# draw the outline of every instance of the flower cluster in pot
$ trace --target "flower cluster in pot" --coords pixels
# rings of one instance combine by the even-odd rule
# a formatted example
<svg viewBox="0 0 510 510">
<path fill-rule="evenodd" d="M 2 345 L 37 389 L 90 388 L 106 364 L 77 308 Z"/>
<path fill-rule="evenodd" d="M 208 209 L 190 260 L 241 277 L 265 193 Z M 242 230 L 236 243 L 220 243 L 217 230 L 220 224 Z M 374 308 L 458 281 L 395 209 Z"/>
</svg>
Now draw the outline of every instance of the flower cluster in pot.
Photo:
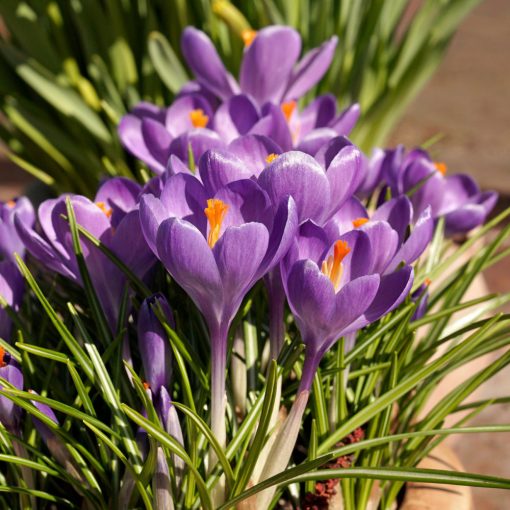
<svg viewBox="0 0 510 510">
<path fill-rule="evenodd" d="M 430 244 L 436 220 L 444 216 L 447 236 L 463 235 L 483 222 L 496 202 L 496 193 L 484 192 L 466 175 L 448 175 L 444 164 L 432 161 L 425 151 L 377 150 L 368 158 L 347 137 L 360 115 L 356 104 L 339 113 L 333 96 L 321 95 L 300 111 L 298 101 L 326 72 L 336 47 L 335 37 L 304 55 L 298 62 L 301 46 L 299 35 L 290 27 L 274 26 L 245 34 L 246 45 L 238 82 L 227 72 L 208 36 L 191 27 L 184 31 L 181 49 L 197 80 L 186 85 L 168 109 L 143 102 L 121 120 L 118 133 L 124 146 L 156 174 L 144 187 L 123 177 L 104 181 L 93 200 L 73 194 L 42 202 L 36 218 L 26 199 L 2 205 L 0 217 L 0 295 L 13 310 L 20 306 L 24 286 L 13 262 L 13 252 L 23 255 L 26 250 L 48 270 L 56 272 L 78 285 L 83 285 L 66 214 L 70 202 L 78 224 L 99 239 L 139 278 L 151 287 L 155 264 L 161 264 L 201 311 L 209 330 L 211 354 L 211 427 L 221 446 L 227 443 L 225 421 L 228 330 L 246 295 L 258 280 L 264 280 L 268 291 L 271 356 L 276 359 L 282 346 L 285 301 L 289 306 L 306 347 L 302 375 L 295 402 L 260 470 L 262 481 L 285 468 L 292 453 L 313 379 L 322 357 L 341 336 L 347 348 L 351 348 L 359 330 L 395 309 L 408 297 L 413 283 L 413 264 Z M 158 294 L 146 300 L 138 311 L 130 311 L 138 326 L 139 345 L 148 392 L 167 431 L 182 442 L 179 421 L 171 402 L 171 359 L 167 337 L 152 309 L 157 305 L 173 325 L 172 311 L 165 297 Z M 127 284 L 126 275 L 90 241 L 83 241 L 83 254 L 91 280 L 112 332 L 119 330 L 121 300 Z M 19 367 L 3 349 L 0 358 L 0 374 L 19 388 L 24 384 Z M 0 421 L 12 429 L 19 427 L 19 411 L 0 396 Z M 11 327 L 10 317 L 1 310 L 0 336 L 9 340 Z M 273 493 L 265 490 L 259 497 L 259 508 L 264 508 Z M 158 455 L 158 472 L 168 473 L 163 454 Z M 48 407 L 42 411 L 56 422 Z"/>
</svg>

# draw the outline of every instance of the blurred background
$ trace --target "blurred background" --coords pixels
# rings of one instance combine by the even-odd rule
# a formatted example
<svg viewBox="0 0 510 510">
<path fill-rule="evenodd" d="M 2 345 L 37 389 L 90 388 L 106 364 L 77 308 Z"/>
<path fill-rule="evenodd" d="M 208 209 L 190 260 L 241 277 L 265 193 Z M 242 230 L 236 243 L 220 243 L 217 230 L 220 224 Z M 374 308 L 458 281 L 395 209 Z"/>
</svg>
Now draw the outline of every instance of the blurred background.
<svg viewBox="0 0 510 510">
<path fill-rule="evenodd" d="M 466 172 L 472 174 L 483 188 L 499 190 L 502 203 L 510 204 L 510 0 L 485 0 L 473 10 L 463 22 L 436 74 L 413 101 L 390 135 L 388 146 L 403 143 L 410 148 L 438 136 L 438 141 L 430 148 L 434 159 L 445 162 L 450 172 Z M 463 436 L 454 442 L 454 446 L 467 471 L 510 477 L 510 442 L 507 434 L 495 435 L 476 434 Z M 21 193 L 34 180 L 30 175 L 19 169 L 0 154 L 0 200 L 6 200 Z M 496 510 L 510 508 L 510 495 L 505 491 L 474 489 L 475 510 Z M 508 258 L 489 269 L 484 276 L 490 292 L 507 292 L 510 288 L 510 261 Z M 510 368 L 507 368 L 483 388 L 477 398 L 506 397 L 510 394 Z M 510 423 L 510 404 L 491 407 L 477 416 L 472 424 Z"/>
<path fill-rule="evenodd" d="M 441 133 L 442 137 L 431 149 L 435 158 L 445 162 L 450 172 L 467 172 L 474 176 L 483 188 L 495 189 L 501 193 L 500 206 L 510 202 L 510 2 L 506 0 L 486 0 L 473 10 L 460 27 L 438 71 L 414 101 L 390 137 L 390 145 L 402 143 L 410 147 Z M 510 477 L 510 443 L 508 435 L 475 434 L 468 437 L 453 439 L 454 448 L 467 471 Z M 510 496 L 507 491 L 473 489 L 475 510 L 501 510 L 510 508 Z M 490 292 L 507 292 L 510 288 L 510 260 L 507 258 L 486 271 L 485 280 Z M 508 396 L 510 392 L 510 368 L 507 367 L 481 389 L 476 399 Z M 491 407 L 472 420 L 472 425 L 510 423 L 510 404 Z M 510 312 L 508 305 L 505 312 Z"/>
</svg>

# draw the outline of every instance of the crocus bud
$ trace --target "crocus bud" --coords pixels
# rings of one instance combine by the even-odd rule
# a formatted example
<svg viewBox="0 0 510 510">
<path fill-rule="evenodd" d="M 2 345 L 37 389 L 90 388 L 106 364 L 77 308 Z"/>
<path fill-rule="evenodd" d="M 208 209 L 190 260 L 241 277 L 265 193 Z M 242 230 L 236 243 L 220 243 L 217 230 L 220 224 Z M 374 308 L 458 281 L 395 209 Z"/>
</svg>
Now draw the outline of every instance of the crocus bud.
<svg viewBox="0 0 510 510">
<path fill-rule="evenodd" d="M 18 389 L 23 389 L 23 375 L 19 365 L 3 347 L 0 347 L 0 377 L 4 379 Z M 4 426 L 8 430 L 12 433 L 16 433 L 19 431 L 19 427 L 21 414 L 21 409 L 17 406 L 8 398 L 4 396 L 0 396 L 0 421 Z M 3 389 L 1 385 L 0 389 Z"/>
<path fill-rule="evenodd" d="M 413 321 L 421 319 L 427 311 L 428 307 L 428 303 L 429 293 L 428 288 L 430 284 L 430 280 L 426 279 L 424 283 L 418 287 L 415 292 L 412 293 L 411 298 L 413 302 L 417 303 L 417 306 L 412 318 Z"/>
<path fill-rule="evenodd" d="M 158 510 L 173 510 L 174 508 L 173 500 L 169 470 L 166 457 L 163 448 L 157 446 L 157 456 L 156 469 L 153 478 L 154 508 Z"/>
<path fill-rule="evenodd" d="M 38 432 L 41 436 L 46 443 L 50 438 L 55 436 L 50 427 L 35 417 L 32 417 L 33 422 Z M 51 408 L 45 404 L 37 401 L 32 401 L 32 403 L 38 410 L 49 418 L 57 425 L 59 424 L 58 420 L 55 414 Z M 27 390 L 33 394 L 38 394 L 33 390 Z"/>
<path fill-rule="evenodd" d="M 171 309 L 167 301 L 163 295 L 158 293 L 145 300 L 142 304 L 138 318 L 138 341 L 146 380 L 149 384 L 154 394 L 157 394 L 162 386 L 169 386 L 171 377 L 171 350 L 165 330 L 155 312 L 154 307 L 160 306 L 166 320 L 171 327 L 174 327 L 174 321 Z"/>
<path fill-rule="evenodd" d="M 165 430 L 169 434 L 182 445 L 184 445 L 183 435 L 177 412 L 165 387 L 161 387 L 158 396 L 156 404 L 156 409 L 159 414 L 161 422 Z M 184 471 L 185 465 L 183 460 L 178 455 L 173 455 L 171 456 L 174 467 L 174 470 L 178 488 Z"/>
<path fill-rule="evenodd" d="M 167 433 L 171 435 L 182 445 L 184 445 L 182 430 L 180 424 L 177 413 L 166 388 L 162 387 L 159 393 L 156 408 L 160 416 L 163 426 Z"/>
</svg>

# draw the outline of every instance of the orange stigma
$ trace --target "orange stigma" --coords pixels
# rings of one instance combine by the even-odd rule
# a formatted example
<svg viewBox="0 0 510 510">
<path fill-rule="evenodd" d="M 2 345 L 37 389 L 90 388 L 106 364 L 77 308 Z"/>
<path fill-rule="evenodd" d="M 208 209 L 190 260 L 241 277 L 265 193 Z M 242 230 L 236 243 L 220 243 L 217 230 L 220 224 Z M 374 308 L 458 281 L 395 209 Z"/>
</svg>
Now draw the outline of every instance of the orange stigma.
<svg viewBox="0 0 510 510">
<path fill-rule="evenodd" d="M 246 29 L 241 32 L 241 37 L 243 40 L 245 47 L 249 47 L 257 36 L 257 31 L 250 29 Z"/>
<path fill-rule="evenodd" d="M 431 286 L 429 285 L 432 283 L 430 279 L 429 278 L 425 278 L 424 283 L 425 287 Z"/>
<path fill-rule="evenodd" d="M 434 162 L 434 165 L 437 171 L 443 175 L 445 175 L 447 171 L 447 165 L 443 162 Z"/>
<path fill-rule="evenodd" d="M 281 104 L 281 109 L 287 121 L 288 123 L 296 107 L 296 101 L 292 100 Z"/>
<path fill-rule="evenodd" d="M 352 224 L 354 228 L 359 228 L 365 224 L 369 221 L 368 218 L 361 217 L 354 219 L 352 222 Z"/>
<path fill-rule="evenodd" d="M 143 383 L 143 387 L 145 390 L 149 390 L 151 388 L 149 383 L 145 381 Z"/>
<path fill-rule="evenodd" d="M 205 208 L 204 212 L 208 220 L 210 228 L 208 236 L 208 243 L 211 248 L 213 248 L 219 238 L 222 224 L 229 206 L 219 199 L 207 199 L 207 208 Z"/>
<path fill-rule="evenodd" d="M 96 202 L 95 205 L 109 218 L 111 217 L 113 212 L 111 208 L 107 207 L 108 206 L 104 203 L 106 202 Z"/>
<path fill-rule="evenodd" d="M 342 262 L 350 251 L 350 248 L 346 241 L 339 240 L 335 242 L 334 247 L 333 255 L 330 255 L 327 259 L 323 261 L 321 269 L 322 273 L 328 277 L 334 286 L 335 291 L 337 291 L 339 287 L 343 271 Z"/>
<path fill-rule="evenodd" d="M 208 125 L 209 118 L 208 116 L 204 114 L 204 110 L 199 108 L 197 109 L 191 110 L 189 113 L 189 117 L 193 127 L 198 128 L 204 128 Z"/>
<path fill-rule="evenodd" d="M 6 356 L 6 352 L 3 347 L 0 346 L 0 368 L 7 366 Z"/>
<path fill-rule="evenodd" d="M 272 163 L 276 158 L 277 160 L 278 155 L 274 153 L 270 153 L 265 159 L 265 160 L 268 164 Z"/>
<path fill-rule="evenodd" d="M 10 200 L 5 203 L 5 205 L 10 208 L 11 208 L 11 209 L 15 207 L 16 203 L 14 200 Z"/>
</svg>

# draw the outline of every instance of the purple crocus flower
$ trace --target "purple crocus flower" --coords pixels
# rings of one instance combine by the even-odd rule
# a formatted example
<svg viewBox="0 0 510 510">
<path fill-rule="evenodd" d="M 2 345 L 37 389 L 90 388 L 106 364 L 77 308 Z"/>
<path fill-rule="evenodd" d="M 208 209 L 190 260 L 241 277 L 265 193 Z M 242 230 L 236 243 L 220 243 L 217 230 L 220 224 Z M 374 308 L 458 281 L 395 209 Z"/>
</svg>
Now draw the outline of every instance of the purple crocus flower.
<svg viewBox="0 0 510 510">
<path fill-rule="evenodd" d="M 472 177 L 466 174 L 455 174 L 442 179 L 445 181 L 443 199 L 440 208 L 437 212 L 437 216 L 442 216 L 445 220 L 445 234 L 448 236 L 454 236 L 458 234 L 465 234 L 474 228 L 484 223 L 487 217 L 496 204 L 499 195 L 494 191 L 482 192 Z"/>
<path fill-rule="evenodd" d="M 351 197 L 324 227 L 330 240 L 334 240 L 354 229 L 358 229 L 366 233 L 370 239 L 372 246 L 378 246 L 377 256 L 374 260 L 374 270 L 382 275 L 388 274 L 395 270 L 401 263 L 412 264 L 421 256 L 431 241 L 433 234 L 434 224 L 430 207 L 427 207 L 413 225 L 413 208 L 411 202 L 407 196 L 403 195 L 384 203 L 374 211 L 370 218 L 368 212 L 358 199 Z M 411 229 L 410 235 L 406 233 Z"/>
<path fill-rule="evenodd" d="M 243 180 L 232 182 L 221 188 L 212 197 L 208 196 L 206 188 L 193 176 L 182 173 L 168 179 L 159 198 L 149 195 L 142 196 L 140 210 L 142 226 L 147 242 L 179 285 L 189 294 L 206 319 L 211 338 L 212 403 L 211 416 L 212 428 L 221 444 L 225 444 L 225 423 L 224 418 L 226 353 L 228 329 L 244 297 L 253 284 L 278 263 L 286 252 L 297 228 L 297 215 L 293 198 L 283 199 L 275 211 L 267 194 L 253 180 Z"/>
<path fill-rule="evenodd" d="M 299 35 L 293 28 L 275 25 L 267 27 L 259 31 L 246 31 L 243 35 L 245 49 L 240 70 L 239 85 L 226 70 L 213 44 L 206 34 L 194 27 L 187 27 L 182 34 L 181 45 L 183 54 L 199 85 L 224 101 L 240 92 L 251 96 L 261 108 L 266 103 L 280 104 L 283 102 L 300 98 L 322 78 L 331 63 L 338 39 L 334 36 L 319 47 L 310 51 L 297 63 L 301 49 L 301 40 Z"/>
<path fill-rule="evenodd" d="M 21 304 L 24 293 L 24 281 L 16 265 L 14 254 L 16 253 L 23 257 L 25 253 L 25 247 L 18 235 L 14 223 L 14 219 L 16 215 L 21 222 L 29 228 L 33 225 L 35 218 L 33 207 L 27 198 L 21 197 L 16 200 L 12 200 L 4 203 L 0 203 L 0 295 L 6 303 L 16 311 L 18 310 Z M 8 340 L 10 336 L 12 327 L 11 320 L 5 310 L 0 306 L 0 337 L 4 339 Z"/>
<path fill-rule="evenodd" d="M 152 307 L 156 306 L 160 307 L 169 325 L 174 328 L 174 321 L 171 309 L 166 299 L 162 294 L 158 293 L 144 300 L 140 308 L 137 325 L 139 350 L 141 355 L 144 371 L 145 379 L 154 394 L 158 395 L 161 387 L 169 387 L 171 379 L 172 367 L 172 358 L 170 345 L 164 328 Z"/>
<path fill-rule="evenodd" d="M 312 49 L 297 63 L 301 48 L 301 38 L 293 28 L 275 25 L 257 31 L 246 31 L 243 35 L 245 46 L 238 83 L 226 70 L 213 44 L 206 34 L 192 27 L 185 28 L 182 37 L 182 51 L 200 86 L 216 96 L 223 102 L 216 112 L 215 123 L 220 134 L 229 142 L 237 137 L 248 133 L 265 135 L 276 141 L 285 151 L 295 147 L 309 153 L 328 139 L 336 136 L 349 134 L 359 116 L 359 105 L 354 105 L 336 115 L 336 99 L 330 95 L 320 96 L 299 114 L 296 102 L 312 87 L 317 84 L 330 66 L 337 43 L 337 37 L 333 36 L 319 47 Z"/>
<path fill-rule="evenodd" d="M 69 195 L 75 214 L 77 223 L 99 239 L 129 267 L 138 277 L 143 278 L 154 262 L 154 258 L 144 240 L 141 230 L 138 211 L 137 197 L 140 190 L 139 185 L 125 178 L 115 178 L 105 182 L 100 188 L 94 202 L 80 195 Z M 66 201 L 67 195 L 41 203 L 38 212 L 40 233 L 28 227 L 16 217 L 17 230 L 29 252 L 48 268 L 59 273 L 80 285 L 82 281 L 74 251 L 67 221 L 63 216 L 67 216 Z M 122 296 L 127 280 L 123 273 L 98 249 L 85 240 L 81 240 L 82 250 L 95 289 L 112 329 L 115 330 Z"/>
<path fill-rule="evenodd" d="M 190 148 L 197 162 L 203 152 L 208 149 L 216 147 L 223 147 L 225 144 L 214 130 L 213 110 L 206 98 L 198 94 L 189 94 L 179 98 L 168 108 L 163 110 L 147 103 L 142 103 L 136 107 L 127 115 L 123 117 L 118 129 L 120 138 L 124 146 L 135 156 L 146 163 L 155 173 L 160 174 L 165 171 L 169 157 L 174 154 L 184 161 L 188 161 L 188 152 Z"/>
<path fill-rule="evenodd" d="M 395 150 L 387 152 L 384 173 L 384 177 L 394 196 L 406 193 L 410 194 L 410 198 L 413 205 L 415 220 L 429 204 L 434 218 L 444 217 L 445 223 L 445 232 L 447 236 L 463 235 L 483 223 L 497 202 L 497 193 L 492 191 L 482 192 L 474 180 L 466 174 L 447 175 L 447 166 L 441 162 L 433 162 L 425 151 L 417 149 L 405 154 L 403 146 L 399 146 Z"/>
<path fill-rule="evenodd" d="M 361 152 L 346 139 L 340 137 L 329 142 L 324 150 L 320 150 L 316 158 L 302 152 L 296 151 L 287 152 L 276 158 L 263 170 L 258 179 L 260 186 L 267 192 L 273 203 L 277 203 L 285 196 L 292 196 L 296 203 L 300 222 L 311 220 L 321 224 L 325 222 L 350 198 L 362 179 Z"/>
<path fill-rule="evenodd" d="M 307 350 L 300 391 L 308 391 L 316 368 L 322 357 L 338 338 L 380 318 L 400 304 L 407 294 L 412 283 L 412 270 L 408 265 L 395 272 L 381 275 L 380 261 L 387 253 L 382 239 L 373 237 L 361 229 L 352 230 L 342 235 L 332 243 L 324 230 L 309 221 L 300 227 L 300 234 L 282 264 L 282 275 L 288 301 L 302 335 Z"/>
<path fill-rule="evenodd" d="M 330 220 L 324 227 L 330 240 L 334 240 L 354 229 L 362 230 L 369 238 L 372 246 L 377 248 L 374 252 L 373 270 L 381 275 L 381 284 L 374 305 L 384 306 L 384 301 L 392 301 L 391 291 L 400 292 L 393 281 L 395 277 L 392 273 L 402 264 L 410 265 L 421 256 L 431 241 L 433 234 L 434 224 L 429 207 L 423 211 L 416 224 L 412 225 L 413 212 L 411 201 L 404 195 L 382 204 L 370 217 L 363 205 L 354 197 L 348 200 L 344 205 Z M 371 322 L 364 318 L 355 323 L 359 328 L 350 327 L 351 331 L 345 335 L 345 351 L 349 352 L 354 346 L 357 330 Z M 405 276 L 401 283 L 405 285 Z M 406 235 L 412 227 L 411 233 Z"/>
<path fill-rule="evenodd" d="M 296 399 L 288 416 L 277 436 L 262 470 L 260 480 L 264 480 L 285 469 L 293 449 L 316 370 L 323 356 L 339 338 L 381 317 L 399 305 L 409 292 L 412 282 L 412 269 L 407 266 L 382 278 L 375 267 L 385 247 L 373 244 L 368 234 L 360 230 L 351 230 L 332 243 L 323 229 L 309 221 L 301 225 L 299 234 L 281 265 L 282 276 L 288 302 L 306 347 L 302 376 Z M 265 509 L 274 492 L 270 489 L 258 495 L 257 505 Z"/>
<path fill-rule="evenodd" d="M 0 347 L 0 377 L 6 380 L 16 388 L 22 390 L 23 388 L 23 374 L 20 366 L 3 347 Z M 0 395 L 0 423 L 10 432 L 19 436 L 20 429 L 21 409 L 17 406 L 11 400 L 4 396 Z"/>
</svg>

